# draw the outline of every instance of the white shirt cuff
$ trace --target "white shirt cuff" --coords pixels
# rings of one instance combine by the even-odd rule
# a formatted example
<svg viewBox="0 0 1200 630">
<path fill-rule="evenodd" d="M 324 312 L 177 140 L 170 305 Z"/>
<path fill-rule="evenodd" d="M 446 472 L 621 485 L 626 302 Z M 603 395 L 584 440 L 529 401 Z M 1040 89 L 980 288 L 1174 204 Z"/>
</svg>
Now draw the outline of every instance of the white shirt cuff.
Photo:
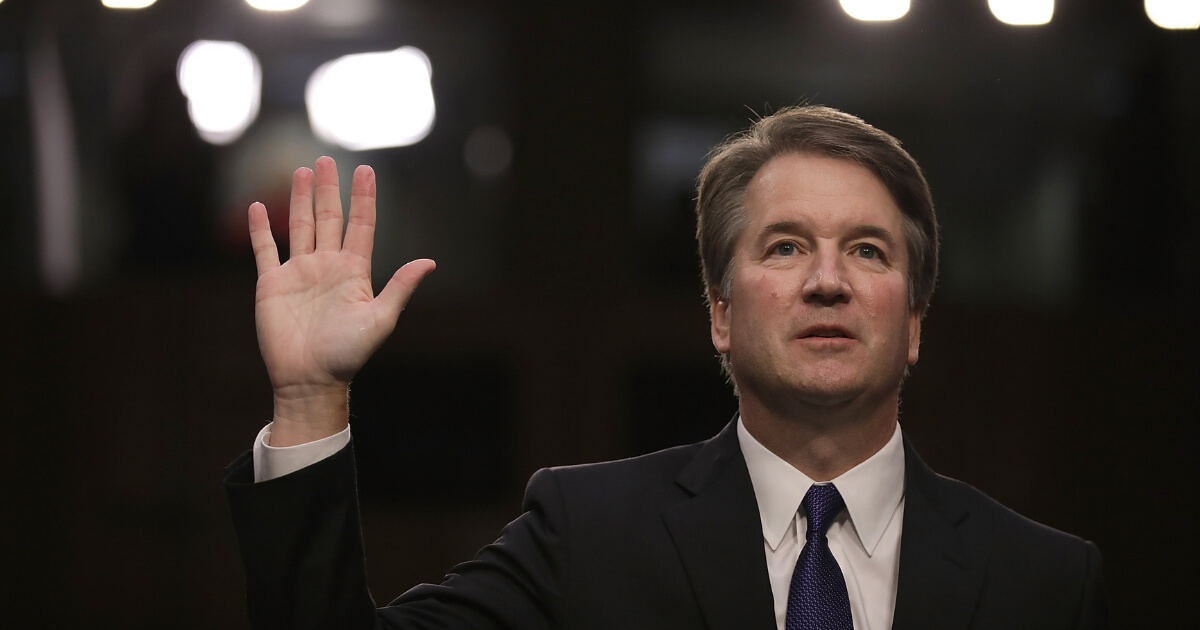
<svg viewBox="0 0 1200 630">
<path fill-rule="evenodd" d="M 252 450 L 254 477 L 255 483 L 267 481 L 289 474 L 316 463 L 335 454 L 347 445 L 351 438 L 349 426 L 337 434 L 311 442 L 287 447 L 273 447 L 268 444 L 273 423 L 269 423 L 260 430 Z"/>
</svg>

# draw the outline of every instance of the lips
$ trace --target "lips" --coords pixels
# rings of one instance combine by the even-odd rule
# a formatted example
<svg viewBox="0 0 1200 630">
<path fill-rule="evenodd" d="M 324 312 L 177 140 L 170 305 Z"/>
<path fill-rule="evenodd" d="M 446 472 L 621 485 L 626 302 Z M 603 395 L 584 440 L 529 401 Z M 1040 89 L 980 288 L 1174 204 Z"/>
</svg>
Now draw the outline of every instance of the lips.
<svg viewBox="0 0 1200 630">
<path fill-rule="evenodd" d="M 803 339 L 812 338 L 839 339 L 854 339 L 855 337 L 843 326 L 821 324 L 810 326 L 801 331 L 797 338 Z"/>
</svg>

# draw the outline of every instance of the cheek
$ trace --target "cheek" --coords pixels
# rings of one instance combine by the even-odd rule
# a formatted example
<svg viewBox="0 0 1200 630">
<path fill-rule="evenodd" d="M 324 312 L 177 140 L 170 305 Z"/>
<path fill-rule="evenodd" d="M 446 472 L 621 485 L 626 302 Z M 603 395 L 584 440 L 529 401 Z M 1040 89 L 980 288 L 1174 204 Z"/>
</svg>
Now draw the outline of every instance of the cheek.
<svg viewBox="0 0 1200 630">
<path fill-rule="evenodd" d="M 770 284 L 764 274 L 756 273 L 742 278 L 734 292 L 735 299 L 742 307 L 741 311 L 744 317 L 758 319 L 765 305 L 772 303 L 778 299 L 778 289 Z"/>
<path fill-rule="evenodd" d="M 881 319 L 902 321 L 907 331 L 908 321 L 907 286 L 902 283 L 865 283 L 855 288 L 855 296 L 859 301 L 866 316 L 871 319 L 877 321 Z"/>
<path fill-rule="evenodd" d="M 861 304 L 864 312 L 867 317 L 873 320 L 878 318 L 879 311 L 878 304 L 878 296 L 873 286 L 869 285 L 855 289 L 854 295 Z"/>
<path fill-rule="evenodd" d="M 785 275 L 763 271 L 750 277 L 743 283 L 745 296 L 750 300 L 774 306 L 785 306 L 796 299 L 802 287 L 803 283 Z"/>
<path fill-rule="evenodd" d="M 803 279 L 796 278 L 794 274 L 779 273 L 769 270 L 755 269 L 750 272 L 741 274 L 736 278 L 733 293 L 734 306 L 733 311 L 741 324 L 737 327 L 747 335 L 752 335 L 753 331 L 784 326 L 792 317 L 797 304 L 801 301 Z"/>
</svg>

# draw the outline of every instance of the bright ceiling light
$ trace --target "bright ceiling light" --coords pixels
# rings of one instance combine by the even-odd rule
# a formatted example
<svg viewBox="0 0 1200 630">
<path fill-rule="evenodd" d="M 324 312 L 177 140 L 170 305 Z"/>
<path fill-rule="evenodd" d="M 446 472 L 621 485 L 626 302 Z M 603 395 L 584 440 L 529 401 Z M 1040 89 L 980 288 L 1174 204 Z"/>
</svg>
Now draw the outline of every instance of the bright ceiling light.
<svg viewBox="0 0 1200 630">
<path fill-rule="evenodd" d="M 288 11 L 296 9 L 307 4 L 308 0 L 246 0 L 247 4 L 256 9 L 267 11 Z"/>
<path fill-rule="evenodd" d="M 898 19 L 906 15 L 910 7 L 910 0 L 840 0 L 840 4 L 845 12 L 853 18 L 865 21 L 889 21 Z"/>
<path fill-rule="evenodd" d="M 1049 23 L 1053 15 L 1054 9 L 1054 0 L 989 0 L 988 4 L 994 16 L 1003 23 L 1020 26 L 1043 25 Z"/>
<path fill-rule="evenodd" d="M 350 150 L 366 150 L 415 144 L 427 136 L 434 122 L 435 106 L 430 80 L 431 68 L 429 60 L 423 52 L 413 47 L 403 47 L 393 51 L 348 55 L 323 64 L 309 78 L 306 88 L 306 103 L 310 124 L 315 134 L 321 139 Z"/>
<path fill-rule="evenodd" d="M 201 138 L 212 144 L 227 144 L 239 138 L 256 117 L 259 109 L 261 88 L 261 70 L 258 59 L 241 43 L 201 40 L 189 45 L 180 56 L 177 75 L 180 87 L 187 98 L 189 115 Z"/>
<path fill-rule="evenodd" d="M 1150 20 L 1159 27 L 1166 29 L 1200 29 L 1200 0 L 1144 0 L 1145 11 Z"/>
<path fill-rule="evenodd" d="M 104 7 L 116 9 L 140 9 L 148 7 L 154 4 L 157 0 L 101 0 Z"/>
</svg>

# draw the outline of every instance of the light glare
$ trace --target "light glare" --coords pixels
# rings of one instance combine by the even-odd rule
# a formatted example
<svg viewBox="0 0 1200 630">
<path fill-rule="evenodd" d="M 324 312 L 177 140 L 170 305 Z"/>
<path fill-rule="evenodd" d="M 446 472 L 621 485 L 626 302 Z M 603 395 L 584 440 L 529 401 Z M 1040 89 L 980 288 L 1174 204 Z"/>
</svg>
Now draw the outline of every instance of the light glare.
<svg viewBox="0 0 1200 630">
<path fill-rule="evenodd" d="M 101 0 L 104 7 L 115 9 L 140 9 L 148 7 L 154 4 L 157 0 Z"/>
<path fill-rule="evenodd" d="M 307 4 L 308 0 L 246 0 L 247 4 L 253 8 L 260 10 L 277 12 L 294 10 Z"/>
<path fill-rule="evenodd" d="M 989 0 L 989 7 L 996 18 L 1000 21 L 1007 24 L 1021 26 L 1043 25 L 1049 23 L 1053 15 L 1054 9 L 1054 0 Z"/>
<path fill-rule="evenodd" d="M 350 150 L 366 150 L 415 144 L 425 138 L 431 130 L 435 116 L 435 104 L 430 82 L 431 70 L 430 62 L 423 52 L 413 47 L 403 47 L 392 51 L 348 55 L 323 64 L 310 77 L 306 87 L 306 102 L 309 118 L 314 134 L 321 139 Z"/>
<path fill-rule="evenodd" d="M 503 129 L 492 125 L 483 125 L 472 131 L 464 145 L 464 159 L 470 171 L 481 178 L 486 179 L 495 178 L 507 170 L 511 163 L 513 154 L 513 149 L 511 139 Z"/>
<path fill-rule="evenodd" d="M 178 68 L 178 80 L 181 90 L 188 99 L 189 116 L 202 139 L 213 144 L 227 144 L 239 138 L 258 114 L 261 88 L 261 71 L 258 59 L 241 43 L 201 40 L 189 45 L 181 55 Z"/>
<path fill-rule="evenodd" d="M 850 17 L 864 21 L 889 21 L 898 19 L 906 15 L 910 7 L 910 0 L 840 0 L 841 7 Z"/>
<path fill-rule="evenodd" d="M 1144 0 L 1145 11 L 1149 19 L 1156 25 L 1165 29 L 1200 29 L 1200 0 Z"/>
</svg>

